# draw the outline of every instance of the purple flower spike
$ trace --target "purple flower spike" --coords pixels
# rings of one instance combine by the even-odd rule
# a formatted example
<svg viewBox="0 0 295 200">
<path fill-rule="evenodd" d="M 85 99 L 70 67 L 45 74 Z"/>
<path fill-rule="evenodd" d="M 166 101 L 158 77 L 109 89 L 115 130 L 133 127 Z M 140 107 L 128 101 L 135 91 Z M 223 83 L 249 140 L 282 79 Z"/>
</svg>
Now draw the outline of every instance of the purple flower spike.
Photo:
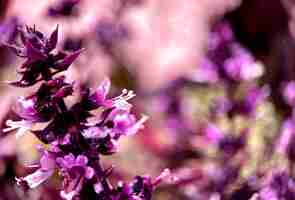
<svg viewBox="0 0 295 200">
<path fill-rule="evenodd" d="M 42 81 L 38 89 L 28 97 L 19 97 L 15 110 L 22 121 L 7 120 L 5 132 L 18 129 L 17 136 L 22 135 L 26 132 L 31 131 L 41 141 L 48 145 L 48 149 L 40 148 L 41 155 L 37 171 L 25 177 L 17 179 L 17 183 L 27 189 L 36 187 L 50 178 L 55 170 L 62 177 L 63 183 L 60 195 L 63 199 L 69 200 L 78 199 L 95 199 L 118 200 L 128 199 L 145 200 L 151 200 L 152 192 L 167 172 L 159 176 L 153 183 L 150 177 L 136 177 L 131 184 L 119 184 L 118 188 L 111 185 L 108 179 L 112 172 L 112 168 L 104 169 L 100 162 L 102 155 L 110 155 L 118 151 L 118 140 L 123 136 L 135 135 L 142 127 L 147 118 L 145 116 L 138 120 L 131 112 L 132 105 L 127 101 L 135 96 L 134 91 L 123 90 L 121 95 L 115 97 L 107 98 L 111 84 L 106 78 L 94 92 L 89 87 L 81 91 L 74 91 L 79 87 L 74 87 L 72 83 L 66 82 L 65 76 L 55 74 L 67 70 L 80 54 L 82 49 L 69 54 L 53 51 L 57 45 L 58 35 L 58 26 L 48 38 L 34 28 L 27 27 L 26 31 L 21 31 L 21 38 L 23 46 L 12 45 L 8 47 L 14 48 L 18 55 L 26 59 L 18 72 L 22 76 L 20 80 L 12 84 L 21 87 L 27 87 Z M 46 127 L 39 130 L 32 130 L 33 124 L 43 122 Z M 72 101 L 69 106 L 65 98 L 76 94 L 78 98 Z M 102 111 L 95 115 L 93 111 L 98 110 Z"/>
</svg>

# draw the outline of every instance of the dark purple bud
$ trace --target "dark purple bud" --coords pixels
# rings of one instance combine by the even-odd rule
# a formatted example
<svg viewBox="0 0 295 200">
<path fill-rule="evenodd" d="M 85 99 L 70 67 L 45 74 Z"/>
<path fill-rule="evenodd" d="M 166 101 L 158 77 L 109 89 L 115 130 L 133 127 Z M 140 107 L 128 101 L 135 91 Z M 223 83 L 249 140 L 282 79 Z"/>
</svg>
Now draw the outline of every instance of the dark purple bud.
<svg viewBox="0 0 295 200">
<path fill-rule="evenodd" d="M 39 60 L 42 60 L 47 58 L 48 57 L 39 50 L 34 47 L 31 43 L 31 42 L 28 41 L 26 44 L 26 57 L 32 62 Z"/>
<path fill-rule="evenodd" d="M 57 43 L 58 39 L 58 24 L 56 28 L 53 32 L 52 32 L 50 37 L 49 38 L 46 42 L 47 53 L 48 52 L 49 52 L 56 48 Z"/>
<path fill-rule="evenodd" d="M 63 70 L 67 69 L 77 58 L 84 49 L 82 49 L 77 51 L 76 51 L 67 55 L 61 60 L 56 62 L 56 66 L 53 67 L 57 69 Z"/>
<path fill-rule="evenodd" d="M 52 98 L 53 98 L 53 100 L 57 99 L 61 99 L 70 95 L 73 93 L 73 87 L 70 85 L 66 85 L 68 86 L 65 86 L 60 89 L 54 94 Z"/>
</svg>

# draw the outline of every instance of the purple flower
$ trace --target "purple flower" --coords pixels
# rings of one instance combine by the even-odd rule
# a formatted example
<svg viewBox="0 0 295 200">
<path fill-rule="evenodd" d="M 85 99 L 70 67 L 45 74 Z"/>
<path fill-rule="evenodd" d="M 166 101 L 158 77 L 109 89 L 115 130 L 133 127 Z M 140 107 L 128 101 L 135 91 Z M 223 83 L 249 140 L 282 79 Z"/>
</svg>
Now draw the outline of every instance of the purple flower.
<svg viewBox="0 0 295 200">
<path fill-rule="evenodd" d="M 18 98 L 18 100 L 14 110 L 18 116 L 25 120 L 29 122 L 43 122 L 48 121 L 54 116 L 58 114 L 59 110 L 58 105 L 62 99 L 72 94 L 73 90 L 72 85 L 64 81 L 64 77 L 59 77 L 42 84 L 35 94 L 27 97 L 22 97 Z"/>
<path fill-rule="evenodd" d="M 137 176 L 128 184 L 121 182 L 120 181 L 116 189 L 116 193 L 113 199 L 114 200 L 123 200 L 127 199 L 134 200 L 151 200 L 152 198 L 152 193 L 157 185 L 165 179 L 170 178 L 168 179 L 172 178 L 169 170 L 165 169 L 160 175 L 153 180 L 150 176 Z"/>
<path fill-rule="evenodd" d="M 111 85 L 109 79 L 105 79 L 95 91 L 85 87 L 79 91 L 74 91 L 79 87 L 74 87 L 72 83 L 67 83 L 64 76 L 54 75 L 67 69 L 81 52 L 79 51 L 69 54 L 60 52 L 52 53 L 57 44 L 58 28 L 48 38 L 34 28 L 27 27 L 26 32 L 20 32 L 23 46 L 9 45 L 20 56 L 26 59 L 19 72 L 22 76 L 21 80 L 14 83 L 14 85 L 22 87 L 30 86 L 42 80 L 42 82 L 37 90 L 29 96 L 19 98 L 15 110 L 21 120 L 16 122 L 9 119 L 6 123 L 8 127 L 3 131 L 18 129 L 17 135 L 21 135 L 27 131 L 34 133 L 38 139 L 48 145 L 48 150 L 40 149 L 41 155 L 37 171 L 25 177 L 17 179 L 18 184 L 26 188 L 34 188 L 50 178 L 54 171 L 58 171 L 63 180 L 63 186 L 59 195 L 64 199 L 71 200 L 77 198 L 84 199 L 88 198 L 114 200 L 132 199 L 149 200 L 155 187 L 162 179 L 167 172 L 162 174 L 153 181 L 148 177 L 136 177 L 131 184 L 122 184 L 114 188 L 109 182 L 108 178 L 111 174 L 113 168 L 103 169 L 100 156 L 114 154 L 118 148 L 118 140 L 123 136 L 135 135 L 142 127 L 147 118 L 145 116 L 138 120 L 131 112 L 132 105 L 127 101 L 135 96 L 134 91 L 123 90 L 121 95 L 112 98 L 107 97 Z M 38 122 L 44 123 L 45 127 L 37 130 L 31 128 Z M 78 95 L 70 104 L 66 104 L 66 98 L 72 95 Z"/>
<path fill-rule="evenodd" d="M 73 197 L 73 195 L 78 195 L 81 190 L 83 186 L 84 179 L 90 180 L 89 179 L 93 178 L 95 173 L 93 168 L 87 165 L 88 164 L 88 160 L 87 156 L 79 155 L 75 157 L 72 153 L 63 157 L 60 157 L 56 159 L 57 164 L 60 169 L 59 170 L 61 173 L 64 179 L 63 180 L 63 186 L 64 190 L 60 192 L 62 197 L 68 197 L 64 199 L 72 199 L 69 197 Z"/>
<path fill-rule="evenodd" d="M 96 27 L 96 37 L 98 42 L 105 50 L 109 50 L 113 44 L 115 42 L 120 39 L 125 38 L 128 36 L 126 29 L 121 26 L 119 26 L 116 24 L 112 22 L 104 21 L 103 20 L 99 22 Z"/>
<path fill-rule="evenodd" d="M 269 88 L 268 86 L 258 87 L 254 85 L 248 88 L 244 97 L 240 100 L 238 100 L 232 101 L 232 107 L 230 111 L 232 113 L 241 113 L 247 116 L 250 116 L 255 117 L 257 107 L 263 103 L 269 95 L 270 93 Z"/>
<path fill-rule="evenodd" d="M 227 75 L 232 79 L 237 81 L 244 80 L 252 80 L 256 78 L 261 76 L 263 73 L 262 68 L 259 64 L 255 63 L 253 58 L 249 55 L 245 54 L 247 55 L 236 55 L 232 57 L 227 59 L 224 64 L 224 69 Z"/>
<path fill-rule="evenodd" d="M 196 74 L 192 75 L 191 78 L 194 81 L 213 84 L 219 81 L 225 80 L 230 82 L 235 81 L 248 81 L 256 79 L 262 76 L 264 71 L 263 67 L 260 63 L 256 62 L 254 58 L 251 53 L 239 44 L 234 37 L 234 35 L 230 25 L 228 23 L 222 22 L 214 26 L 210 34 L 208 44 L 208 51 L 206 55 L 203 59 L 201 65 L 195 70 Z"/>
<path fill-rule="evenodd" d="M 197 68 L 196 69 L 194 74 L 192 74 L 192 80 L 197 82 L 204 83 L 210 83 L 212 84 L 218 82 L 220 78 L 219 75 L 218 71 L 218 67 L 212 61 L 207 58 L 203 58 L 201 61 L 201 65 Z"/>
<path fill-rule="evenodd" d="M 17 31 L 19 24 L 18 19 L 15 17 L 13 17 L 4 22 L 0 25 L 0 44 L 3 45 L 9 44 L 15 42 L 15 40 L 17 36 L 18 31 Z"/>
<path fill-rule="evenodd" d="M 45 150 L 42 148 L 41 147 L 40 151 L 42 155 L 41 155 L 39 167 L 35 172 L 31 174 L 21 178 L 17 178 L 17 182 L 18 184 L 28 188 L 34 188 L 38 186 L 50 178 L 53 174 L 56 167 L 56 161 L 55 163 L 56 156 L 54 152 L 50 152 Z"/>
<path fill-rule="evenodd" d="M 286 103 L 291 106 L 295 106 L 295 81 L 291 81 L 289 82 L 288 82 L 284 88 L 283 92 L 283 96 Z"/>
<path fill-rule="evenodd" d="M 128 111 L 129 110 L 114 109 L 109 115 L 107 119 L 106 118 L 106 123 L 111 122 L 113 131 L 120 134 L 121 135 L 125 135 L 130 136 L 128 135 L 133 135 L 138 132 L 142 127 L 143 129 L 143 124 L 147 119 L 147 117 L 146 116 L 142 117 L 139 121 L 137 121 L 135 116 Z"/>
<path fill-rule="evenodd" d="M 218 148 L 228 156 L 231 156 L 235 154 L 245 146 L 245 141 L 246 139 L 244 135 L 242 133 L 242 135 L 237 137 L 228 135 L 225 136 L 221 139 L 220 140 L 218 144 Z"/>
<path fill-rule="evenodd" d="M 282 171 L 281 172 L 279 171 L 280 172 L 275 172 L 270 178 L 266 184 L 260 191 L 258 197 L 259 195 L 259 200 L 267 200 L 271 199 L 276 200 L 286 199 L 290 200 L 295 198 L 295 183 L 293 178 L 289 176 L 286 172 Z"/>
<path fill-rule="evenodd" d="M 278 142 L 277 147 L 278 152 L 279 152 L 287 156 L 288 159 L 292 162 L 294 162 L 295 160 L 295 147 L 295 128 L 294 119 L 291 118 L 284 121 L 280 131 L 281 134 Z"/>
<path fill-rule="evenodd" d="M 250 87 L 247 92 L 246 96 L 243 101 L 244 112 L 249 113 L 249 114 L 253 113 L 260 104 L 264 102 L 267 97 L 269 96 L 270 92 L 268 86 L 264 86 L 260 88 L 255 86 L 254 87 Z"/>
<path fill-rule="evenodd" d="M 204 130 L 205 137 L 211 142 L 216 143 L 218 143 L 224 136 L 224 135 L 220 129 L 212 123 L 211 124 L 210 122 Z"/>
</svg>

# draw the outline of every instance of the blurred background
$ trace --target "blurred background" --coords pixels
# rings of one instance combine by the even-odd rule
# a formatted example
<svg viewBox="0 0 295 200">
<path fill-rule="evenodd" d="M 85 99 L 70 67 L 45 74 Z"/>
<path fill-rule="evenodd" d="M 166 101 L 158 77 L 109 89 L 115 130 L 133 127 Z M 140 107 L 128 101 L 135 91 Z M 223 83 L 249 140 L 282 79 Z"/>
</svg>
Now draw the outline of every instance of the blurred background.
<svg viewBox="0 0 295 200">
<path fill-rule="evenodd" d="M 286 127 L 285 120 L 293 120 L 293 108 L 295 100 L 295 62 L 295 3 L 291 0 L 188 0 L 184 1 L 174 0 L 0 0 L 0 80 L 0 122 L 3 129 L 7 118 L 18 118 L 14 111 L 14 103 L 17 96 L 31 93 L 31 89 L 21 90 L 6 85 L 6 81 L 17 80 L 16 68 L 22 62 L 3 45 L 15 40 L 18 26 L 30 25 L 49 35 L 59 25 L 59 49 L 69 51 L 85 48 L 85 50 L 65 75 L 70 79 L 78 81 L 81 85 L 96 87 L 106 75 L 112 80 L 114 94 L 125 88 L 134 90 L 137 95 L 133 100 L 135 113 L 144 113 L 150 117 L 142 131 L 132 138 L 122 139 L 119 153 L 103 160 L 110 165 L 115 164 L 114 180 L 127 180 L 136 175 L 149 174 L 156 177 L 164 168 L 170 168 L 178 180 L 173 183 L 162 184 L 156 191 L 153 200 L 219 200 L 223 199 L 238 200 L 249 199 L 260 191 L 274 169 L 287 169 L 293 173 L 291 151 L 282 150 L 282 138 L 287 128 L 291 133 L 294 128 Z M 0 200 L 35 199 L 51 200 L 60 198 L 57 191 L 60 186 L 58 175 L 42 186 L 25 194 L 15 183 L 15 177 L 22 176 L 31 172 L 26 166 L 35 163 L 39 156 L 35 146 L 41 143 L 31 134 L 27 134 L 17 141 L 13 133 L 0 132 Z"/>
</svg>

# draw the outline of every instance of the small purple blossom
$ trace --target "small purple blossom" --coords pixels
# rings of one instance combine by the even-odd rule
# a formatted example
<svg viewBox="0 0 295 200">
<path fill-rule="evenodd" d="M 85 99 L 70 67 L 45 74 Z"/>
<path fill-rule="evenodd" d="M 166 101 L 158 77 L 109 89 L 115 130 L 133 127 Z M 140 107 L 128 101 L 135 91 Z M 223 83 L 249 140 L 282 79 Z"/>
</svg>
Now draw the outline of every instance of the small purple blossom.
<svg viewBox="0 0 295 200">
<path fill-rule="evenodd" d="M 280 132 L 281 133 L 280 137 L 278 141 L 277 147 L 277 151 L 287 156 L 288 159 L 292 162 L 294 162 L 295 160 L 295 150 L 294 146 L 295 138 L 295 128 L 294 119 L 290 118 L 288 119 L 286 119 L 283 123 Z"/>
<path fill-rule="evenodd" d="M 295 107 L 295 81 L 291 81 L 287 83 L 283 90 L 283 95 L 285 102 L 289 105 L 293 107 L 294 105 Z"/>
</svg>

